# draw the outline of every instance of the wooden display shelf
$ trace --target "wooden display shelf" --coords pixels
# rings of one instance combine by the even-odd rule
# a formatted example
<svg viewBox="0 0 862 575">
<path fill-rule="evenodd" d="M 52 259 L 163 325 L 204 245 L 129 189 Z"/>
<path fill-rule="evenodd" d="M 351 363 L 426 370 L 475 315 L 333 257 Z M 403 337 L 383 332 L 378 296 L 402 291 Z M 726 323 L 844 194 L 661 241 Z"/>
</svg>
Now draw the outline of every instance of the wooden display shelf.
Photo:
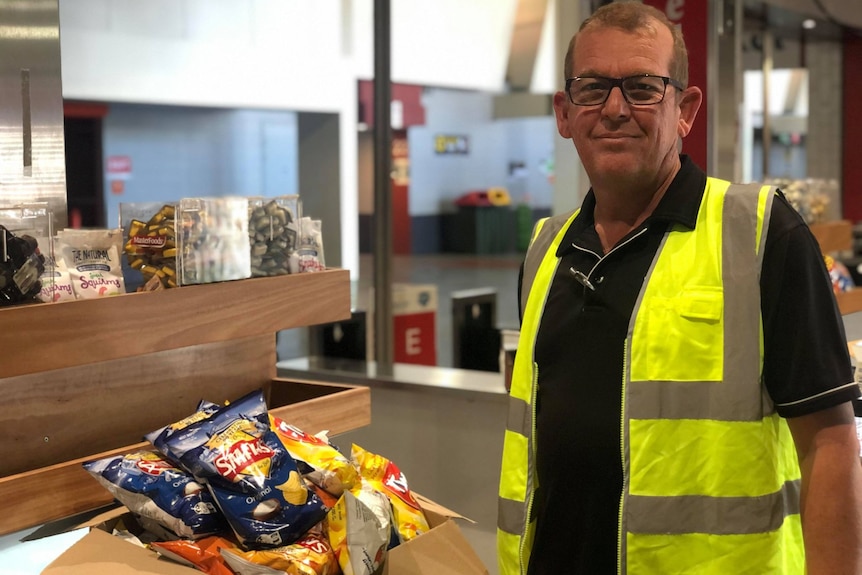
<svg viewBox="0 0 862 575">
<path fill-rule="evenodd" d="M 222 403 L 264 386 L 273 412 L 309 433 L 327 429 L 336 434 L 370 423 L 370 394 L 368 388 L 276 380 L 276 331 L 350 318 L 349 271 L 329 270 L 320 272 L 244 280 L 56 304 L 39 304 L 0 309 L 0 384 L 5 402 L 0 414 L 0 535 L 98 507 L 112 497 L 79 466 L 83 461 L 140 448 L 143 435 L 192 413 L 201 399 Z"/>
<path fill-rule="evenodd" d="M 196 345 L 236 339 L 319 323 L 327 323 L 350 317 L 350 297 L 349 274 L 348 270 L 327 270 L 319 272 L 191 286 L 146 293 L 136 293 L 104 298 L 56 303 L 26 305 L 0 309 L 0 355 L 0 378 L 40 372 Z"/>
<path fill-rule="evenodd" d="M 113 496 L 81 466 L 85 461 L 117 455 L 143 449 L 153 449 L 149 443 L 136 443 L 45 467 L 0 478 L 0 499 L 3 503 L 3 512 L 0 516 L 0 535 L 97 508 L 113 501 Z M 332 435 L 370 424 L 370 390 L 366 387 L 315 383 L 306 381 L 275 379 L 269 385 L 269 412 L 303 430 L 313 434 L 327 429 Z"/>
<path fill-rule="evenodd" d="M 833 252 L 851 250 L 853 241 L 852 222 L 845 220 L 835 220 L 820 223 L 810 224 L 809 227 L 819 244 L 822 252 L 825 254 Z"/>
<path fill-rule="evenodd" d="M 836 298 L 841 315 L 846 315 L 862 311 L 862 288 L 857 287 L 847 292 L 843 292 L 836 294 Z"/>
</svg>

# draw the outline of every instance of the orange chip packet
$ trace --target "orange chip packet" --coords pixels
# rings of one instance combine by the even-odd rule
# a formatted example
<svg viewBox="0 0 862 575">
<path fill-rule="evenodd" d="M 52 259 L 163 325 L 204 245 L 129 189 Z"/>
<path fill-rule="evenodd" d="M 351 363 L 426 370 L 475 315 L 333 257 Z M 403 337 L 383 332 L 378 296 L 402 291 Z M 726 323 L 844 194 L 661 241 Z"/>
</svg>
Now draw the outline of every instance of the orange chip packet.
<svg viewBox="0 0 862 575">
<path fill-rule="evenodd" d="M 345 489 L 349 489 L 358 483 L 358 475 L 356 470 L 349 460 L 330 444 L 322 439 L 308 434 L 297 428 L 270 414 L 270 423 L 271 427 L 293 459 L 307 464 L 314 472 L 303 475 L 309 480 L 336 497 L 340 496 Z"/>
<path fill-rule="evenodd" d="M 233 571 L 227 566 L 220 553 L 220 549 L 239 549 L 236 543 L 223 537 L 211 536 L 196 541 L 180 540 L 150 543 L 151 545 L 160 555 L 183 564 L 189 564 L 210 575 L 235 575 Z"/>
<path fill-rule="evenodd" d="M 326 538 L 317 533 L 310 532 L 294 544 L 266 550 L 250 551 L 243 551 L 239 549 L 225 549 L 222 553 L 225 560 L 238 575 L 255 575 L 261 572 L 260 565 L 291 575 L 336 575 L 341 572 L 333 550 Z"/>
<path fill-rule="evenodd" d="M 409 489 L 405 476 L 394 463 L 382 456 L 367 451 L 353 443 L 351 453 L 351 459 L 359 470 L 360 476 L 374 488 L 387 496 L 392 504 L 393 519 L 401 542 L 406 542 L 431 529 L 423 512 Z"/>
</svg>

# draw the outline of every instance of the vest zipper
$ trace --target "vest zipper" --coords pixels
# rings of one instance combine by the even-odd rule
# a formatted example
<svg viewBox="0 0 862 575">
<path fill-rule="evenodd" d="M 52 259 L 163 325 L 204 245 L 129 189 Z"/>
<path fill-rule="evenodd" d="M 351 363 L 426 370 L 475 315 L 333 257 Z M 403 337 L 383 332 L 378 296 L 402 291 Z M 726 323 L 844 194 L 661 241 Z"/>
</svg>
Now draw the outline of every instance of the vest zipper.
<svg viewBox="0 0 862 575">
<path fill-rule="evenodd" d="M 623 575 L 623 549 L 625 533 L 623 531 L 623 517 L 624 513 L 625 495 L 628 487 L 628 474 L 626 468 L 625 446 L 626 442 L 626 437 L 625 433 L 626 421 L 625 413 L 626 405 L 627 370 L 628 338 L 624 342 L 623 368 L 621 400 L 620 423 L 620 446 L 621 466 L 623 473 L 623 482 L 620 499 L 618 518 L 618 539 L 617 562 L 617 575 Z"/>
<path fill-rule="evenodd" d="M 535 466 L 536 424 L 536 402 L 538 386 L 538 365 L 534 360 L 533 365 L 531 403 L 530 402 L 531 416 L 531 425 L 530 436 L 532 439 L 529 449 L 533 452 L 527 456 L 532 460 Z M 521 539 L 519 549 L 519 563 L 521 575 L 526 575 L 528 566 L 524 564 L 524 553 L 526 541 L 526 533 L 530 526 L 532 506 L 536 489 L 534 485 L 529 494 L 526 503 L 526 510 L 524 527 L 524 531 L 521 535 Z M 532 473 L 533 470 L 528 467 L 528 472 Z"/>
</svg>

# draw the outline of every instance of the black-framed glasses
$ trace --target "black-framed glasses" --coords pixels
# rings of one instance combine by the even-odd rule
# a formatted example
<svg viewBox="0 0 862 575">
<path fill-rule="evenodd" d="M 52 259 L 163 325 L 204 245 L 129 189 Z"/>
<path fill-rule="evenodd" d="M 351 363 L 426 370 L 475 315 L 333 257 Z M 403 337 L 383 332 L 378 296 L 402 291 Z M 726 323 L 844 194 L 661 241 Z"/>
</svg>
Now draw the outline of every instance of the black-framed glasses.
<svg viewBox="0 0 862 575">
<path fill-rule="evenodd" d="M 619 87 L 626 101 L 631 105 L 654 105 L 663 102 L 668 84 L 679 90 L 684 90 L 683 84 L 669 77 L 649 74 L 642 74 L 619 78 L 614 78 L 598 76 L 580 76 L 566 79 L 566 91 L 571 102 L 576 105 L 583 106 L 593 106 L 600 105 L 605 103 L 614 87 Z"/>
</svg>

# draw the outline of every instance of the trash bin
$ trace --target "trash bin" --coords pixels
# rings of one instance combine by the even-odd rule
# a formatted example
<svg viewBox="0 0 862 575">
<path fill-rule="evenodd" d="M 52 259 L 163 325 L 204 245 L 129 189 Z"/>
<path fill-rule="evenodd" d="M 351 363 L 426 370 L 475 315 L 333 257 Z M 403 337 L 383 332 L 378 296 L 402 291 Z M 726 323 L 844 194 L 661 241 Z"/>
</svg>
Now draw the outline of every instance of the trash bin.
<svg viewBox="0 0 862 575">
<path fill-rule="evenodd" d="M 488 287 L 452 292 L 453 367 L 467 369 L 496 372 L 500 371 L 499 355 L 501 342 L 499 330 L 496 326 L 496 290 Z"/>
<path fill-rule="evenodd" d="M 530 243 L 533 225 L 534 226 L 532 209 L 526 204 L 523 203 L 518 205 L 515 211 L 516 223 L 516 249 L 522 252 L 526 252 Z"/>
</svg>

